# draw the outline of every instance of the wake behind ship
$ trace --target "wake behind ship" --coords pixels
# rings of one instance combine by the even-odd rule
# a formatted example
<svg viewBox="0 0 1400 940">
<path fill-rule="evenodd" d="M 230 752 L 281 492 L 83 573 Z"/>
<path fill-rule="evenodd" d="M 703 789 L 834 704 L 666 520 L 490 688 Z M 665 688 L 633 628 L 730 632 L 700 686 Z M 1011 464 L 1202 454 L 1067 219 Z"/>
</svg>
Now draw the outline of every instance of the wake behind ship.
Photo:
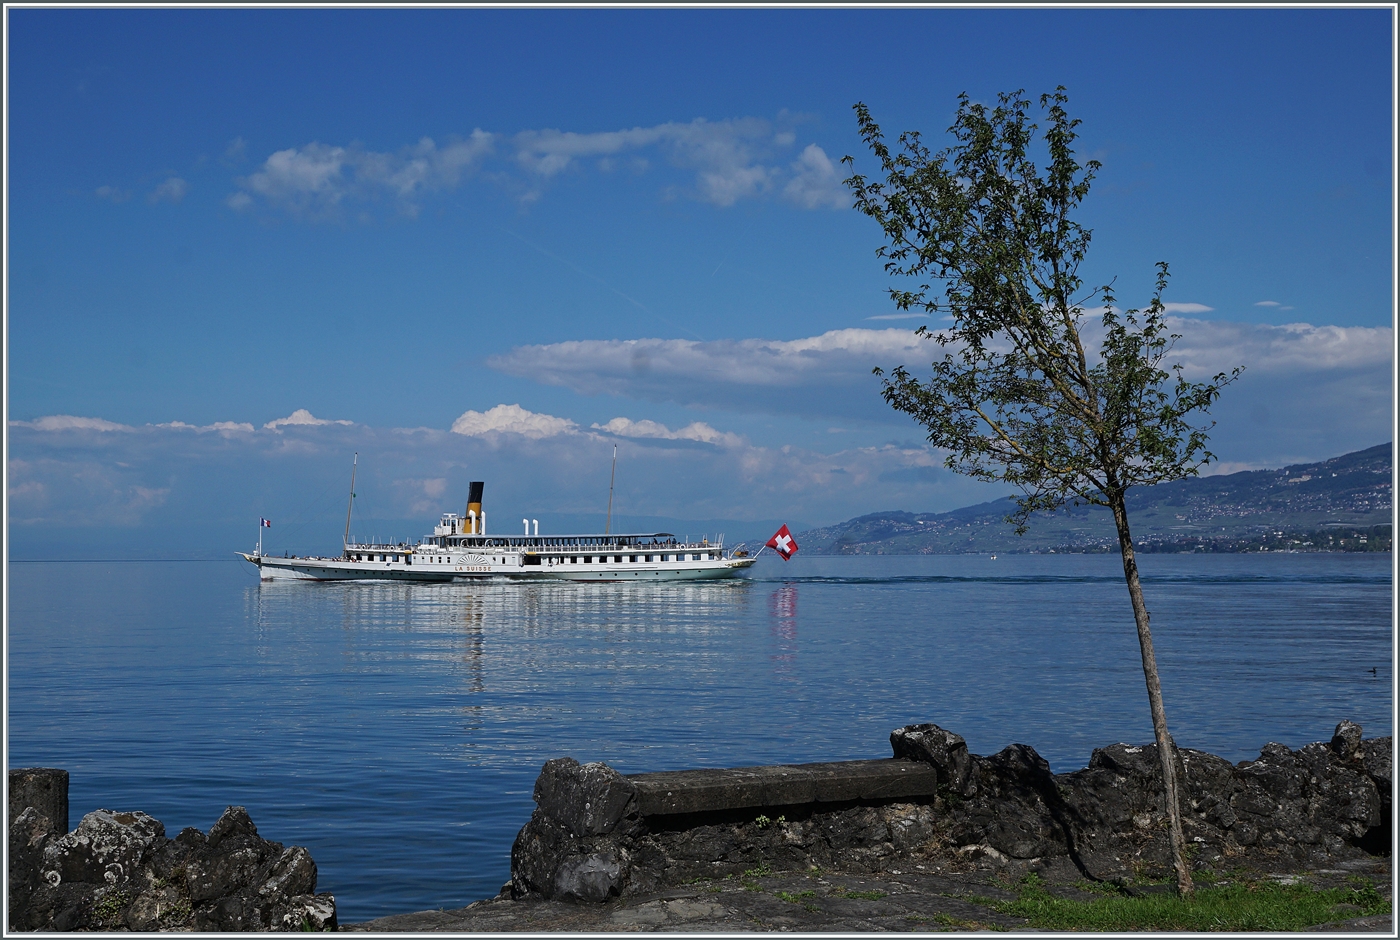
<svg viewBox="0 0 1400 940">
<path fill-rule="evenodd" d="M 259 568 L 261 580 L 308 580 L 323 581 L 372 580 L 446 582 L 494 578 L 585 581 L 657 581 L 713 579 L 738 576 L 757 560 L 743 551 L 725 551 L 722 537 L 713 545 L 707 538 L 696 542 L 679 540 L 671 533 L 624 533 L 539 535 L 537 520 L 532 533 L 529 519 L 521 536 L 488 535 L 482 502 L 484 483 L 476 480 L 471 484 L 465 514 L 444 513 L 432 533 L 415 544 L 351 543 L 348 538 L 349 518 L 343 552 L 339 557 L 275 557 L 256 552 L 238 554 Z"/>
</svg>

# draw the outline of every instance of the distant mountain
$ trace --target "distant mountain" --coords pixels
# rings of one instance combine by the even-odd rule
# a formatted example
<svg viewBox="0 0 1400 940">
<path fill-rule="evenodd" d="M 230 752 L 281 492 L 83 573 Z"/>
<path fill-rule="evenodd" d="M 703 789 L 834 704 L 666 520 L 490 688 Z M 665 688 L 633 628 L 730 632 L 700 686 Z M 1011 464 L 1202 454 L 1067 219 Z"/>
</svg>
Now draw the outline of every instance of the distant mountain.
<svg viewBox="0 0 1400 940">
<path fill-rule="evenodd" d="M 1391 444 L 1387 443 L 1317 463 L 1188 479 L 1129 491 L 1128 506 L 1137 551 L 1362 550 L 1390 550 L 1392 517 Z M 1110 512 L 1106 508 L 1081 506 L 1034 517 L 1028 532 L 1019 538 L 1004 518 L 1014 510 L 1014 500 L 1007 498 L 944 513 L 878 512 L 796 535 L 803 551 L 814 554 L 923 554 L 999 552 L 1117 552 L 1117 539 Z"/>
</svg>

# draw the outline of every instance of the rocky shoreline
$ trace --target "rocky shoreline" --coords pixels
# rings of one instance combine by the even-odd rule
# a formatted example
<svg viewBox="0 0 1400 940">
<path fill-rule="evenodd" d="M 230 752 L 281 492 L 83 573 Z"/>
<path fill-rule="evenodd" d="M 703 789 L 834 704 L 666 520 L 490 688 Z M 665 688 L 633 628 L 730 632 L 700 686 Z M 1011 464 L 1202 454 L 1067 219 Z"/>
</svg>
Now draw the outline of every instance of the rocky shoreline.
<svg viewBox="0 0 1400 940">
<path fill-rule="evenodd" d="M 605 764 L 559 759 L 547 762 L 535 786 L 536 809 L 513 845 L 510 897 L 595 901 L 675 887 L 698 878 L 725 878 L 748 870 L 878 872 L 972 854 L 992 859 L 1067 864 L 1089 882 L 1167 876 L 1172 866 L 1155 746 L 1114 745 L 1094 750 L 1087 768 L 1057 776 L 1031 746 L 1016 744 L 988 757 L 970 754 L 962 737 L 931 724 L 905 726 L 890 735 L 894 757 L 884 760 L 623 776 Z M 1235 764 L 1205 752 L 1179 748 L 1177 773 L 1183 792 L 1183 823 L 1195 867 L 1244 865 L 1270 871 L 1321 869 L 1391 851 L 1391 738 L 1362 739 L 1360 726 L 1344 720 L 1329 741 L 1297 749 L 1267 743 L 1256 760 Z"/>
<path fill-rule="evenodd" d="M 188 826 L 172 839 L 166 837 L 163 824 L 145 813 L 98 810 L 84 816 L 77 828 L 68 832 L 68 773 L 60 769 L 35 768 L 9 771 L 9 809 L 8 929 L 15 931 L 269 931 L 336 930 L 337 922 L 334 896 L 316 893 L 317 868 L 308 850 L 263 839 L 243 806 L 229 806 L 207 833 Z"/>
<path fill-rule="evenodd" d="M 536 809 L 511 848 L 511 878 L 498 897 L 455 910 L 403 914 L 354 925 L 338 925 L 332 895 L 315 893 L 315 866 L 306 850 L 264 840 L 241 807 L 230 807 L 207 833 L 187 828 L 173 840 L 146 814 L 97 811 L 67 833 L 67 775 L 62 771 L 10 771 L 10 928 L 17 929 L 488 931 L 1017 929 L 1026 923 L 997 910 L 1029 877 L 1059 897 L 1092 897 L 1104 888 L 1127 894 L 1170 890 L 1170 853 L 1154 746 L 1115 745 L 1095 750 L 1087 768 L 1056 775 L 1031 747 L 1016 744 L 988 757 L 969 753 L 962 738 L 935 725 L 910 725 L 891 733 L 892 757 L 880 760 L 623 775 L 604 764 L 561 758 L 546 763 L 535 786 Z M 1257 760 L 1235 763 L 1189 748 L 1177 752 L 1191 862 L 1202 884 L 1302 880 L 1319 887 L 1364 883 L 1391 899 L 1392 801 L 1391 737 L 1363 739 L 1360 727 L 1344 720 L 1329 740 L 1296 749 L 1266 744 Z M 1337 910 L 1328 930 L 1391 931 L 1392 917 Z"/>
<path fill-rule="evenodd" d="M 1055 776 L 1033 748 L 1016 744 L 988 757 L 969 754 L 962 737 L 930 724 L 900 728 L 891 735 L 892 759 L 623 776 L 604 764 L 560 759 L 547 762 L 535 787 L 536 810 L 512 847 L 512 876 L 499 897 L 456 910 L 397 915 L 342 929 L 389 931 L 611 931 L 1019 929 L 1026 923 L 996 910 L 1028 875 L 1060 897 L 1089 899 L 1105 886 L 1126 894 L 1171 890 L 1169 848 L 1154 746 L 1098 748 L 1085 769 Z M 1203 884 L 1303 881 L 1320 888 L 1364 882 L 1391 899 L 1391 738 L 1363 739 L 1360 726 L 1343 721 L 1328 741 L 1297 749 L 1268 743 L 1256 760 L 1236 764 L 1197 750 L 1178 751 L 1193 869 Z M 1319 930 L 1391 932 L 1393 918 L 1339 909 Z"/>
</svg>

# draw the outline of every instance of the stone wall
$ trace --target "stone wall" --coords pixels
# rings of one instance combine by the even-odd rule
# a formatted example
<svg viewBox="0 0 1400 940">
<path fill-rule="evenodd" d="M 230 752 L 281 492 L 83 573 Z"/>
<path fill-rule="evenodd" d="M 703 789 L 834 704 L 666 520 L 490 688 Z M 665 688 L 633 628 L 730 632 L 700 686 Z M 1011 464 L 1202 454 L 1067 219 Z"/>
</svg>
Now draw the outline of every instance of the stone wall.
<svg viewBox="0 0 1400 940">
<path fill-rule="evenodd" d="M 63 770 L 31 769 L 9 771 L 8 930 L 197 930 L 201 931 L 334 930 L 336 925 L 335 897 L 316 893 L 316 866 L 307 850 L 263 839 L 243 807 L 230 806 L 206 833 L 190 826 L 170 840 L 161 822 L 144 813 L 100 810 L 85 815 L 75 830 L 68 832 L 68 774 Z"/>
<path fill-rule="evenodd" d="M 970 754 L 962 737 L 928 723 L 900 728 L 890 735 L 894 756 L 885 760 L 622 775 L 606 765 L 563 758 L 547 762 L 535 786 L 536 811 L 514 841 L 509 895 L 597 900 L 753 870 L 887 871 L 896 866 L 1073 866 L 1086 879 L 1168 874 L 1170 851 L 1155 746 L 1114 745 L 1095 750 L 1087 768 L 1056 776 L 1031 746 L 1013 745 L 987 758 Z M 1366 854 L 1389 854 L 1391 841 L 1391 738 L 1362 739 L 1360 726 L 1343 721 L 1330 741 L 1297 749 L 1268 743 L 1256 760 L 1235 764 L 1201 751 L 1178 750 L 1185 830 L 1197 868 L 1255 865 L 1274 871 L 1319 867 Z"/>
</svg>

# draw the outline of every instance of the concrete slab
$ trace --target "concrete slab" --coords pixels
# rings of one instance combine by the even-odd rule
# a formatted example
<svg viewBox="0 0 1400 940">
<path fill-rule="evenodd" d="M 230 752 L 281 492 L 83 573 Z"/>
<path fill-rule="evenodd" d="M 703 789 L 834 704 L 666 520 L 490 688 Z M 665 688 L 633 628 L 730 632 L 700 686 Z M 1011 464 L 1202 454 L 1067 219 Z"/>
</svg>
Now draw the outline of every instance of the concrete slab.
<svg viewBox="0 0 1400 940">
<path fill-rule="evenodd" d="M 933 797 L 939 784 L 936 768 L 920 762 L 891 759 L 718 769 L 705 769 L 629 775 L 627 779 L 636 789 L 639 813 L 643 816 L 663 816 L 809 804 Z"/>
</svg>

